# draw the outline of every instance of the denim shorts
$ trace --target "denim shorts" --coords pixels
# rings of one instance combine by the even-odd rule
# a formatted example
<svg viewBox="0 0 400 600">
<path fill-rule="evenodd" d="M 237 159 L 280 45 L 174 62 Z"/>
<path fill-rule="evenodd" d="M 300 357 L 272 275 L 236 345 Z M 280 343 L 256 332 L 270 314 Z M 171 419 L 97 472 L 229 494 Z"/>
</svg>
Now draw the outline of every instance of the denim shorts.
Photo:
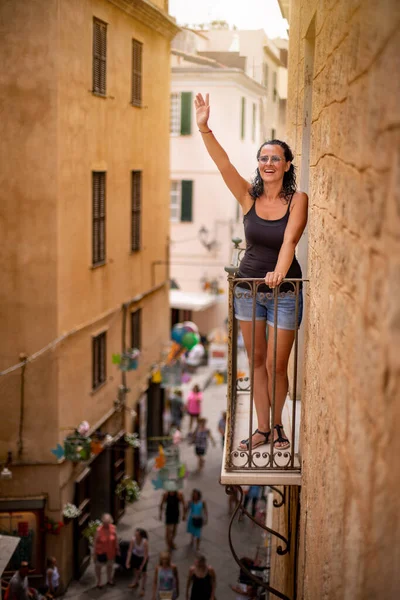
<svg viewBox="0 0 400 600">
<path fill-rule="evenodd" d="M 278 295 L 277 324 L 278 329 L 291 330 L 295 330 L 295 316 L 296 298 L 294 294 Z M 234 291 L 234 297 L 235 317 L 241 321 L 252 321 L 253 309 L 253 298 L 249 289 L 237 286 Z M 256 300 L 255 319 L 258 321 L 267 321 L 268 325 L 274 326 L 274 300 L 271 294 L 256 293 Z M 300 290 L 298 304 L 298 328 L 302 322 L 303 307 L 303 299 L 302 290 Z M 244 294 L 238 298 L 237 294 Z"/>
</svg>

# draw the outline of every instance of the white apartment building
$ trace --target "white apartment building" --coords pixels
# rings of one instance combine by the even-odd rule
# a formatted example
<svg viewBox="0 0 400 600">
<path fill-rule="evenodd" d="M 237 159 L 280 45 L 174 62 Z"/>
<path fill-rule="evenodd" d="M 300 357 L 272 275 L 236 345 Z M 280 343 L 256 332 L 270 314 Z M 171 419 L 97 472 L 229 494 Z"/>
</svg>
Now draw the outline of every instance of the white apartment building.
<svg viewBox="0 0 400 600">
<path fill-rule="evenodd" d="M 229 67 L 229 55 L 234 56 L 236 52 L 243 60 L 242 67 L 247 75 L 259 83 L 265 88 L 262 101 L 263 107 L 261 114 L 261 132 L 264 139 L 278 138 L 285 139 L 286 131 L 287 72 L 288 40 L 282 39 L 270 40 L 264 30 L 248 30 L 212 29 L 201 31 L 192 32 L 186 29 L 173 40 L 173 47 L 189 53 L 196 52 L 202 56 L 216 59 Z"/>
<path fill-rule="evenodd" d="M 211 114 L 209 124 L 217 138 L 240 173 L 250 181 L 257 167 L 256 154 L 261 143 L 273 135 L 278 135 L 278 107 L 275 119 L 265 120 L 264 107 L 269 98 L 268 91 L 259 77 L 253 77 L 248 68 L 248 58 L 237 50 L 223 51 L 204 50 L 213 46 L 207 38 L 211 32 L 193 32 L 187 30 L 175 38 L 171 57 L 172 72 L 171 81 L 171 234 L 170 257 L 171 277 L 180 289 L 171 291 L 171 308 L 182 312 L 173 314 L 173 320 L 184 319 L 196 320 L 201 333 L 207 334 L 211 329 L 222 325 L 227 315 L 227 287 L 224 266 L 230 263 L 233 236 L 243 237 L 242 216 L 238 203 L 226 187 L 216 167 L 209 157 L 197 128 L 193 101 L 196 93 L 210 94 Z M 265 55 L 265 39 L 261 39 L 260 57 Z M 212 288 L 219 289 L 220 294 L 210 293 Z M 267 137 L 263 132 L 267 124 L 269 129 Z"/>
</svg>

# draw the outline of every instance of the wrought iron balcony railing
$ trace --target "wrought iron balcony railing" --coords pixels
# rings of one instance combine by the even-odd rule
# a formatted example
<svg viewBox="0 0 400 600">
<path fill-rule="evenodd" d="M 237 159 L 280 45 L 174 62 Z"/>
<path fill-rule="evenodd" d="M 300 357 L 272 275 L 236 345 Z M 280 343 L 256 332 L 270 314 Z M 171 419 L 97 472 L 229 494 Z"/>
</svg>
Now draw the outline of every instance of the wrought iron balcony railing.
<svg viewBox="0 0 400 600">
<path fill-rule="evenodd" d="M 236 278 L 236 274 L 241 250 L 238 245 L 235 239 L 235 261 L 233 266 L 227 267 L 229 287 L 229 316 L 228 320 L 229 336 L 227 425 L 221 479 L 222 485 L 301 485 L 301 477 L 298 442 L 299 438 L 300 403 L 296 401 L 298 384 L 297 379 L 298 370 L 299 342 L 298 328 L 295 330 L 290 365 L 293 376 L 289 377 L 291 385 L 291 397 L 287 396 L 282 413 L 282 421 L 285 433 L 290 442 L 290 447 L 285 450 L 274 444 L 273 428 L 267 444 L 253 446 L 252 434 L 258 426 L 254 402 L 254 374 L 255 336 L 256 294 L 261 294 L 261 299 L 266 297 L 266 293 L 257 291 L 265 280 Z M 296 279 L 285 279 L 280 286 L 267 294 L 267 298 L 274 301 L 274 314 L 273 343 L 268 346 L 273 351 L 270 393 L 270 422 L 273 426 L 277 397 L 277 383 L 276 379 L 278 330 L 277 323 L 278 300 L 281 286 L 286 283 L 285 295 L 289 294 L 295 298 L 295 323 L 297 323 L 300 306 L 300 295 L 303 284 L 306 280 Z M 252 301 L 252 322 L 251 348 L 249 354 L 238 346 L 239 327 L 234 312 L 234 296 L 240 297 L 244 296 Z M 249 439 L 248 448 L 239 447 L 242 439 Z"/>
</svg>

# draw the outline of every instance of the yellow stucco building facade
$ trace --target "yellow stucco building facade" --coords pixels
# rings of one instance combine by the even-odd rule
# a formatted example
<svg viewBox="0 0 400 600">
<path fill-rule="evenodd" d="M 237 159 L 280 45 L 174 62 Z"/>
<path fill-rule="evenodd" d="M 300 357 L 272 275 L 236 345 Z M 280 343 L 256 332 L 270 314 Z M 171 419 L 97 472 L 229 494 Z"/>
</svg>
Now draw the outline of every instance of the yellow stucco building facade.
<svg viewBox="0 0 400 600">
<path fill-rule="evenodd" d="M 398 392 L 400 385 L 400 330 L 399 307 L 400 258 L 399 157 L 400 84 L 399 45 L 400 4 L 395 0 L 383 2 L 337 0 L 293 0 L 290 4 L 288 119 L 288 142 L 296 152 L 301 188 L 309 193 L 308 270 L 307 318 L 305 324 L 305 354 L 301 433 L 302 489 L 292 489 L 291 552 L 284 557 L 273 554 L 271 584 L 290 598 L 317 600 L 393 600 L 399 597 L 400 584 L 399 471 L 398 467 L 400 415 Z M 276 510 L 274 529 L 288 534 L 288 506 Z M 288 17 L 289 1 L 280 3 Z"/>
<path fill-rule="evenodd" d="M 0 421 L 0 462 L 4 464 L 10 451 L 12 478 L 0 482 L 0 531 L 22 536 L 35 574 L 43 573 L 45 555 L 57 556 L 65 583 L 82 569 L 88 548 L 82 546 L 80 534 L 87 520 L 106 510 L 118 517 L 120 503 L 103 490 L 115 490 L 115 480 L 125 472 L 132 473 L 135 458 L 125 453 L 120 432 L 137 429 L 156 419 L 150 402 L 146 416 L 150 372 L 169 336 L 169 277 L 164 267 L 153 264 L 166 259 L 169 227 L 169 42 L 178 30 L 164 0 L 62 0 L 18 0 L 0 4 L 1 33 L 0 50 L 4 67 L 0 83 L 2 133 L 0 143 L 0 174 L 2 259 L 0 329 L 0 392 L 2 417 Z M 56 457 L 51 451 L 84 420 L 91 428 L 113 437 L 109 447 L 83 465 Z M 82 518 L 63 527 L 59 535 L 43 534 L 46 519 L 61 520 L 65 502 L 82 503 Z M 113 357 L 133 346 L 141 349 L 138 369 L 122 373 Z M 160 400 L 156 383 L 150 397 Z M 141 406 L 140 423 L 130 409 L 138 411 Z"/>
</svg>

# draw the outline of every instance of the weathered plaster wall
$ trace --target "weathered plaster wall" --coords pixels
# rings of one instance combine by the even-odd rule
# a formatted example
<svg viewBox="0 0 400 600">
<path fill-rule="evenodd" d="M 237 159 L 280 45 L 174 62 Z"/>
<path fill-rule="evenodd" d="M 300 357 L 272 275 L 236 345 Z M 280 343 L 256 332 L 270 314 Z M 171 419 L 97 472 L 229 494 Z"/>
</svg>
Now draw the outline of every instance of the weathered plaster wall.
<svg viewBox="0 0 400 600">
<path fill-rule="evenodd" d="M 393 0 L 381 3 L 336 1 L 310 2 L 294 0 L 291 13 L 288 112 L 289 142 L 296 148 L 298 164 L 309 160 L 310 189 L 308 322 L 306 326 L 305 369 L 302 421 L 302 463 L 303 475 L 298 580 L 298 597 L 310 600 L 321 598 L 329 600 L 382 598 L 393 600 L 399 593 L 400 529 L 398 516 L 399 472 L 395 465 L 399 452 L 400 403 L 396 402 L 400 380 L 400 316 L 399 312 L 400 268 L 400 216 L 398 190 L 400 161 L 399 106 L 400 79 L 399 44 L 400 5 Z M 304 95 L 312 87 L 312 117 L 310 155 L 300 156 L 305 128 Z M 281 590 L 291 577 L 276 557 L 272 579 Z M 314 68 L 311 73 L 307 65 L 310 48 L 314 53 Z"/>
</svg>

